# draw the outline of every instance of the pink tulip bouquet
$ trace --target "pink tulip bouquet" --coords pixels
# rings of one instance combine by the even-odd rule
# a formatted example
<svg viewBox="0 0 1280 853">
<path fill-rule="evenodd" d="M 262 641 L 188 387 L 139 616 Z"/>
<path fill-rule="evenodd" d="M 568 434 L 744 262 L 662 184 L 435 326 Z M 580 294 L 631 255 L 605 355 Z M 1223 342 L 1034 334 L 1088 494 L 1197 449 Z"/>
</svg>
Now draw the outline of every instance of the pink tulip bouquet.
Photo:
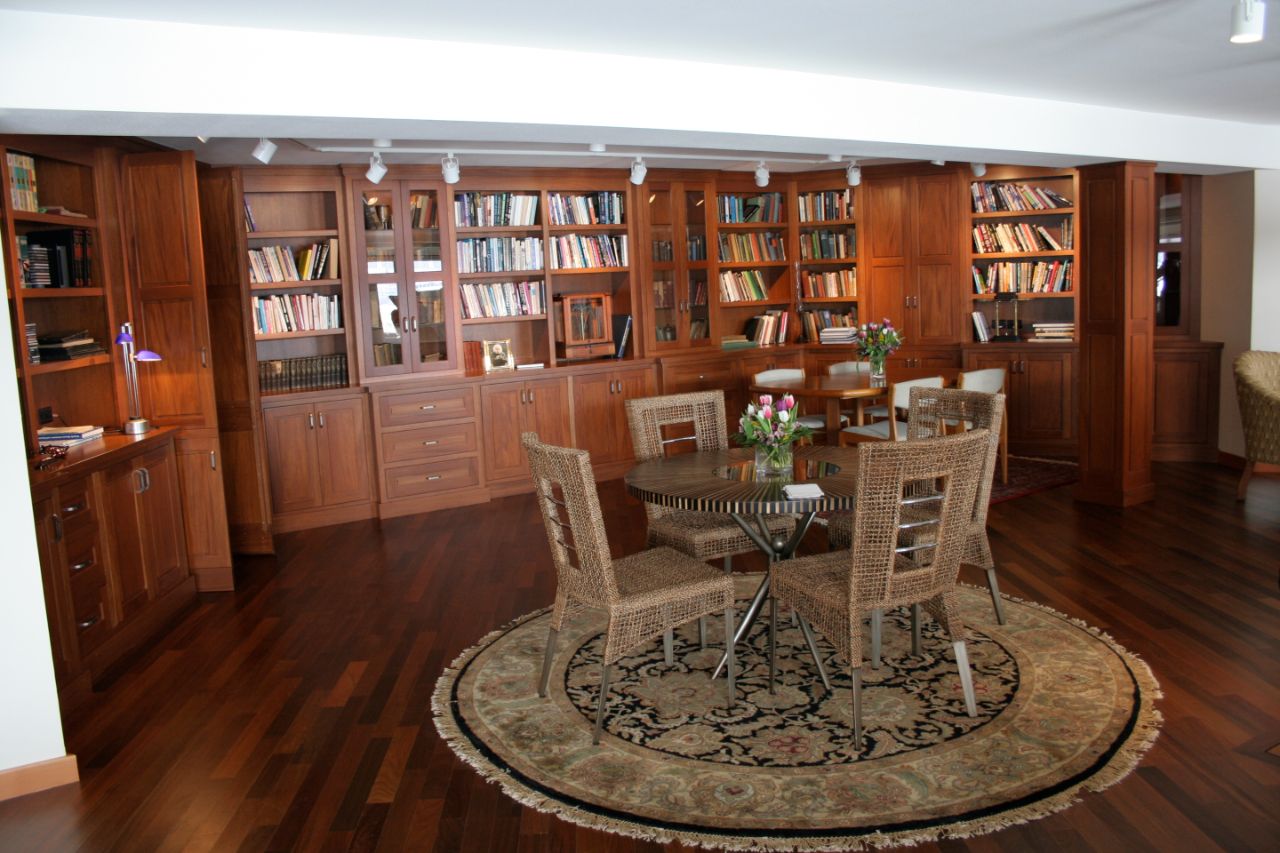
<svg viewBox="0 0 1280 853">
<path fill-rule="evenodd" d="M 756 448 L 757 456 L 773 468 L 790 468 L 793 443 L 810 435 L 812 430 L 798 423 L 795 398 L 789 394 L 783 396 L 775 402 L 773 395 L 759 395 L 757 402 L 748 405 L 740 420 L 740 431 L 732 437 L 739 445 Z"/>
</svg>

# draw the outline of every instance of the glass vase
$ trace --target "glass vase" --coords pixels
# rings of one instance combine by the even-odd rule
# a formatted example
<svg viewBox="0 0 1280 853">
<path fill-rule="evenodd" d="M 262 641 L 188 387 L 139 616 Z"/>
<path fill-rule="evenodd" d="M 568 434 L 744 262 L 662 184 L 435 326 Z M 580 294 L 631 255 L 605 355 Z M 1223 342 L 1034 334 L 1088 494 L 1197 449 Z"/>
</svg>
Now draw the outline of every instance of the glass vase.
<svg viewBox="0 0 1280 853">
<path fill-rule="evenodd" d="M 757 475 L 772 477 L 788 475 L 793 471 L 793 453 L 794 445 L 790 443 L 771 445 L 756 445 L 755 450 L 755 466 Z"/>
<path fill-rule="evenodd" d="M 872 354 L 868 356 L 870 368 L 871 377 L 875 379 L 883 379 L 885 375 L 886 354 Z"/>
</svg>

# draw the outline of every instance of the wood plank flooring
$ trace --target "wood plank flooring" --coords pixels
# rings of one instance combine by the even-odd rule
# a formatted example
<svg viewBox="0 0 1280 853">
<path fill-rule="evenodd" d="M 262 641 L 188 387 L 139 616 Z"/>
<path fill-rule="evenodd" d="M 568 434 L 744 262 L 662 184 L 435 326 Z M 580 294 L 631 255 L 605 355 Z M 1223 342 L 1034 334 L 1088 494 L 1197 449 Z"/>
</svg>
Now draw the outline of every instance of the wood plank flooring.
<svg viewBox="0 0 1280 853">
<path fill-rule="evenodd" d="M 281 536 L 278 557 L 247 560 L 238 567 L 236 594 L 206 596 L 165 638 L 65 720 L 68 749 L 79 757 L 82 783 L 0 804 L 0 850 L 251 850 L 648 851 L 658 846 L 582 829 L 517 805 L 453 757 L 431 724 L 430 694 L 442 667 L 489 630 L 551 600 L 554 585 L 543 529 L 530 496 L 517 496 L 483 505 L 385 521 L 355 523 Z M 1124 511 L 1074 503 L 1067 487 L 999 504 L 990 514 L 992 537 L 1005 593 L 1047 604 L 1104 629 L 1149 662 L 1164 688 L 1165 729 L 1141 767 L 1122 783 L 1055 816 L 986 836 L 918 848 L 956 850 L 1276 850 L 1280 839 L 1280 478 L 1256 477 L 1244 505 L 1233 500 L 1237 473 L 1207 464 L 1158 464 L 1156 501 Z M 601 497 L 616 552 L 642 547 L 643 513 L 616 481 L 601 485 Z M 807 545 L 824 546 L 816 531 Z"/>
</svg>

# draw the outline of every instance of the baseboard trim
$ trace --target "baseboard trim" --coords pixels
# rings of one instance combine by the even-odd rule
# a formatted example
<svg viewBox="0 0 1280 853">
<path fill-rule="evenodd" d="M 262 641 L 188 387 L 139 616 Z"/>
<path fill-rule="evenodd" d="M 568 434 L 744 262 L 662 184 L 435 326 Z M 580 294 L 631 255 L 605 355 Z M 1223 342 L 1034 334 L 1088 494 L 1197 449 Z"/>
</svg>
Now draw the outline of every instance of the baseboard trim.
<svg viewBox="0 0 1280 853">
<path fill-rule="evenodd" d="M 196 587 L 198 592 L 221 592 L 234 591 L 234 575 L 232 566 L 218 567 L 198 568 L 192 569 L 196 580 Z"/>
<path fill-rule="evenodd" d="M 1243 471 L 1246 461 L 1243 457 L 1230 453 L 1219 451 L 1217 457 L 1217 464 Z M 1254 465 L 1254 474 L 1280 474 L 1280 465 L 1259 462 Z"/>
<path fill-rule="evenodd" d="M 61 786 L 78 783 L 79 779 L 77 760 L 74 755 L 69 754 L 62 757 L 20 766 L 0 771 L 0 800 L 6 800 Z"/>
</svg>

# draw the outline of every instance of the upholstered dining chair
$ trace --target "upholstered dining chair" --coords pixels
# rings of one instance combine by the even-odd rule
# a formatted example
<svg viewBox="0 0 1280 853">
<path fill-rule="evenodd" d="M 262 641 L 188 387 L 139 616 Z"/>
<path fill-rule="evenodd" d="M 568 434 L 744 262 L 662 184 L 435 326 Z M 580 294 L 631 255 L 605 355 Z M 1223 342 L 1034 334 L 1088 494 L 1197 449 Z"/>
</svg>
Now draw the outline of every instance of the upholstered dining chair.
<svg viewBox="0 0 1280 853">
<path fill-rule="evenodd" d="M 1248 351 L 1238 356 L 1233 366 L 1245 442 L 1245 465 L 1237 492 L 1237 500 L 1244 500 L 1256 463 L 1280 464 L 1280 352 Z"/>
<path fill-rule="evenodd" d="M 827 372 L 829 376 L 853 375 L 858 374 L 869 374 L 871 370 L 870 362 L 865 360 L 849 360 L 828 365 Z M 861 423 L 865 417 L 865 411 L 864 400 L 859 399 L 855 401 L 855 407 L 851 410 L 846 410 L 841 417 L 851 418 L 857 423 Z"/>
<path fill-rule="evenodd" d="M 992 394 L 1005 393 L 1006 369 L 1001 367 L 963 371 L 958 375 L 957 388 Z M 1008 483 L 1008 423 L 1006 418 L 1002 423 L 999 438 L 999 457 L 1001 468 L 1001 478 L 1003 483 Z"/>
<path fill-rule="evenodd" d="M 539 697 L 545 697 L 559 632 L 567 618 L 583 608 L 600 608 L 607 613 L 600 688 L 593 742 L 598 743 L 605 713 L 611 668 L 622 656 L 686 622 L 719 612 L 725 617 L 727 654 L 728 706 L 734 704 L 734 614 L 733 579 L 702 562 L 667 547 L 654 548 L 616 560 L 612 559 L 588 452 L 542 444 L 535 433 L 524 433 L 521 440 L 527 454 L 557 576 L 557 589 L 538 688 Z"/>
<path fill-rule="evenodd" d="M 942 376 L 936 376 L 903 381 L 890 384 L 888 388 L 888 404 L 881 408 L 887 419 L 860 426 L 843 427 L 838 440 L 841 446 L 867 441 L 904 441 L 907 435 L 905 422 L 898 420 L 898 411 L 908 409 L 911 389 L 919 387 L 940 388 L 944 385 Z M 871 407 L 865 411 L 870 415 L 876 414 Z"/>
<path fill-rule="evenodd" d="M 806 374 L 803 368 L 778 368 L 759 372 L 753 375 L 753 385 L 765 385 L 775 383 L 803 383 Z M 802 415 L 796 420 L 799 424 L 817 432 L 826 432 L 826 420 L 824 415 Z M 799 393 L 792 396 L 800 397 Z"/>
<path fill-rule="evenodd" d="M 976 705 L 956 590 L 956 581 L 990 438 L 986 429 L 921 441 L 865 443 L 859 445 L 858 494 L 851 549 L 784 561 L 773 568 L 771 593 L 777 601 L 790 605 L 802 619 L 823 633 L 850 667 L 852 678 L 852 716 L 855 741 L 862 742 L 861 681 L 864 618 L 894 607 L 921 605 L 948 632 L 953 646 L 968 715 L 976 717 Z M 774 672 L 776 620 L 770 619 L 770 673 Z M 919 647 L 919 611 L 913 607 L 913 646 Z"/>
<path fill-rule="evenodd" d="M 956 423 L 965 429 L 988 430 L 989 445 L 985 453 L 983 467 L 961 562 L 985 570 L 994 611 L 999 624 L 1005 624 L 995 565 L 987 531 L 987 519 L 1000 436 L 1005 422 L 1005 398 L 1003 394 L 989 394 L 972 390 L 916 387 L 910 393 L 906 434 L 909 441 L 934 438 L 954 431 Z M 828 520 L 828 537 L 831 550 L 848 549 L 852 544 L 854 523 L 852 514 L 842 512 Z M 879 626 L 872 624 L 872 661 L 875 666 L 879 661 Z"/>
</svg>

